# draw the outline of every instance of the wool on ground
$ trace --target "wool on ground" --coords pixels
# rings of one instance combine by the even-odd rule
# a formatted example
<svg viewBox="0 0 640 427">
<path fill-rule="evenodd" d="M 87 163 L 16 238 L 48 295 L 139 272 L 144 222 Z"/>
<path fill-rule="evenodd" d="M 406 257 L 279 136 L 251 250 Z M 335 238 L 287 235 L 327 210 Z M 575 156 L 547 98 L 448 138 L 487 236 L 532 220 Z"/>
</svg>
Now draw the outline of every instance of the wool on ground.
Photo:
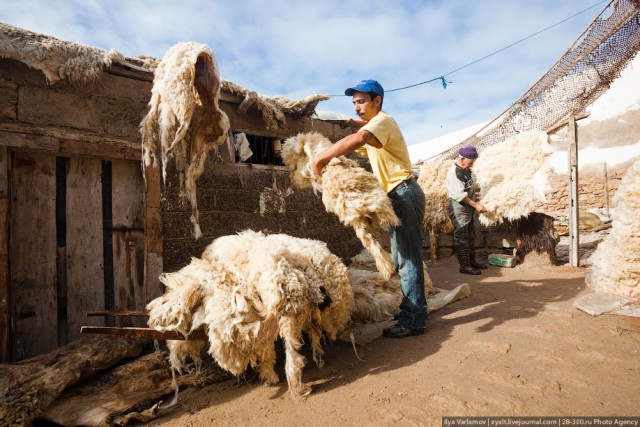
<svg viewBox="0 0 640 427">
<path fill-rule="evenodd" d="M 586 283 L 595 291 L 613 293 L 640 301 L 640 193 L 637 186 L 640 181 L 640 160 L 636 160 L 628 169 L 622 179 L 614 198 L 615 209 L 613 216 L 611 231 L 599 245 L 590 259 L 592 264 L 585 278 Z"/>
<path fill-rule="evenodd" d="M 158 330 L 176 330 L 186 334 L 203 327 L 209 338 L 209 352 L 223 368 L 236 375 L 242 374 L 249 366 L 256 368 L 262 380 L 269 384 L 276 384 L 279 380 L 274 368 L 276 355 L 275 342 L 279 337 L 284 340 L 286 357 L 285 369 L 290 391 L 293 395 L 304 395 L 310 392 L 310 386 L 302 382 L 302 371 L 306 360 L 300 353 L 303 331 L 310 337 L 314 360 L 319 366 L 323 365 L 322 340 L 334 340 L 349 327 L 354 302 L 353 293 L 345 265 L 328 250 L 325 243 L 278 234 L 266 236 L 260 232 L 246 231 L 235 235 L 218 238 L 206 248 L 201 258 L 193 258 L 190 264 L 177 272 L 162 274 L 161 281 L 168 287 L 165 294 L 149 303 L 149 326 Z M 196 344 L 170 344 L 171 362 L 176 370 L 180 370 L 189 357 L 199 364 L 200 347 Z"/>
</svg>

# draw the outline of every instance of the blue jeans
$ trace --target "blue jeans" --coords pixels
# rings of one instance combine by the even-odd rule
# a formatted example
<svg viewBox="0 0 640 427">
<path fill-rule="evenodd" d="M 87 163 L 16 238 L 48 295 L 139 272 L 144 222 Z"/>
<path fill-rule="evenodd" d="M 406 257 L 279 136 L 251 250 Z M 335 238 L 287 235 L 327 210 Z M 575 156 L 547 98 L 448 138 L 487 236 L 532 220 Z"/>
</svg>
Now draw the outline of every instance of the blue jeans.
<svg viewBox="0 0 640 427">
<path fill-rule="evenodd" d="M 427 310 L 424 283 L 424 277 L 422 253 L 422 224 L 425 208 L 425 195 L 415 180 L 410 180 L 404 182 L 388 194 L 393 206 L 394 211 L 400 220 L 400 225 L 389 229 L 391 244 L 391 255 L 400 278 L 403 297 L 400 307 L 400 312 L 397 317 L 400 324 L 415 329 L 421 330 L 425 329 Z"/>
</svg>

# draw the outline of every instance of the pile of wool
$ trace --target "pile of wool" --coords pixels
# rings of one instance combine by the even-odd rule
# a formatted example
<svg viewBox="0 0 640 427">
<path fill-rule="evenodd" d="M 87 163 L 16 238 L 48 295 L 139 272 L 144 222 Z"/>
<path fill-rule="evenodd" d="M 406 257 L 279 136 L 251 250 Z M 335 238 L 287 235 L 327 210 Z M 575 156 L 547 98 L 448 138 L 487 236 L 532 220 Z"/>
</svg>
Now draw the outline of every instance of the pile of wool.
<svg viewBox="0 0 640 427">
<path fill-rule="evenodd" d="M 420 169 L 419 176 L 417 181 L 425 195 L 425 200 L 426 204 L 423 222 L 424 229 L 429 232 L 430 238 L 430 258 L 433 263 L 437 262 L 438 237 L 442 233 L 453 233 L 453 225 L 448 215 L 447 210 L 449 198 L 447 192 L 445 183 L 447 173 L 456 160 L 445 160 L 443 161 L 434 161 L 424 164 Z"/>
<path fill-rule="evenodd" d="M 586 283 L 596 291 L 617 294 L 633 299 L 640 302 L 640 202 L 638 188 L 638 182 L 640 182 L 640 160 L 636 160 L 628 169 L 622 179 L 614 198 L 615 209 L 613 216 L 611 231 L 599 245 L 590 259 L 592 264 L 585 278 Z"/>
<path fill-rule="evenodd" d="M 122 54 L 112 49 L 107 52 L 101 49 L 60 40 L 53 37 L 25 30 L 0 22 L 0 57 L 15 59 L 43 72 L 49 84 L 54 84 L 61 80 L 66 80 L 71 83 L 88 83 L 99 78 L 105 68 L 109 68 L 114 63 L 122 63 L 126 60 Z"/>
<path fill-rule="evenodd" d="M 254 101 L 251 105 L 260 112 L 267 128 L 273 130 L 277 130 L 283 127 L 286 123 L 286 113 L 297 119 L 309 116 L 313 114 L 318 103 L 331 97 L 318 94 L 312 95 L 300 100 L 292 100 L 282 97 L 268 97 L 260 95 L 230 81 L 222 80 L 222 88 L 231 94 L 241 98 L 247 99 L 253 96 Z"/>
<path fill-rule="evenodd" d="M 488 147 L 483 150 L 474 165 L 473 170 L 477 178 L 477 184 L 480 188 L 480 201 L 488 211 L 479 215 L 480 222 L 485 226 L 503 222 L 505 219 L 514 220 L 529 215 L 534 205 L 539 201 L 547 202 L 544 194 L 548 187 L 548 178 L 551 171 L 548 157 L 554 150 L 546 133 L 538 130 L 534 130 L 521 133 L 510 139 Z"/>
<path fill-rule="evenodd" d="M 181 42 L 173 46 L 168 50 L 155 71 L 151 98 L 149 104 L 149 111 L 140 124 L 142 137 L 143 167 L 157 166 L 158 148 L 161 152 L 163 178 L 166 182 L 166 168 L 169 158 L 175 158 L 176 168 L 179 175 L 180 195 L 188 200 L 192 209 L 191 221 L 194 227 L 194 234 L 197 240 L 202 236 L 199 224 L 199 215 L 197 207 L 196 181 L 203 172 L 206 158 L 209 152 L 226 141 L 230 125 L 227 115 L 220 109 L 218 102 L 220 91 L 220 79 L 217 66 L 211 50 L 205 45 L 193 42 Z"/>
<path fill-rule="evenodd" d="M 321 134 L 313 132 L 300 134 L 286 140 L 282 148 L 282 158 L 289 170 L 293 184 L 300 189 L 312 187 L 315 192 L 322 191 L 322 200 L 326 210 L 336 214 L 342 223 L 353 228 L 363 245 L 371 254 L 375 260 L 379 272 L 388 280 L 394 273 L 395 268 L 390 256 L 383 248 L 380 242 L 379 230 L 387 231 L 390 225 L 397 226 L 399 222 L 388 196 L 373 174 L 360 167 L 356 162 L 343 156 L 332 159 L 326 166 L 322 176 L 316 176 L 311 170 L 309 163 L 312 158 L 331 146 L 331 142 Z"/>
<path fill-rule="evenodd" d="M 260 232 L 246 231 L 235 235 L 218 238 L 205 249 L 201 259 L 193 258 L 191 264 L 176 272 L 163 274 L 160 279 L 167 287 L 166 293 L 148 304 L 150 327 L 160 331 L 176 330 L 187 336 L 191 331 L 204 328 L 209 340 L 209 352 L 221 367 L 236 375 L 242 374 L 249 366 L 256 368 L 262 380 L 275 385 L 279 380 L 274 368 L 276 355 L 275 342 L 279 336 L 284 340 L 286 357 L 285 371 L 290 391 L 293 395 L 304 395 L 310 393 L 310 387 L 302 382 L 302 371 L 306 359 L 298 353 L 302 345 L 302 332 L 310 337 L 314 360 L 319 367 L 323 365 L 322 339 L 334 340 L 349 326 L 354 304 L 354 299 L 346 267 L 322 242 L 277 234 L 266 236 Z M 204 343 L 175 343 L 170 344 L 170 359 L 174 368 L 180 371 L 185 360 L 190 356 L 198 363 L 200 351 Z"/>
<path fill-rule="evenodd" d="M 353 289 L 355 304 L 352 316 L 353 322 L 362 323 L 373 323 L 386 320 L 398 309 L 402 299 L 402 292 L 400 282 L 400 278 L 396 275 L 389 279 L 385 279 L 376 269 L 375 262 L 367 251 L 364 250 L 352 258 L 348 268 L 348 273 Z M 434 287 L 426 268 L 423 262 L 425 285 L 425 292 L 427 296 L 435 294 L 439 291 Z"/>
</svg>

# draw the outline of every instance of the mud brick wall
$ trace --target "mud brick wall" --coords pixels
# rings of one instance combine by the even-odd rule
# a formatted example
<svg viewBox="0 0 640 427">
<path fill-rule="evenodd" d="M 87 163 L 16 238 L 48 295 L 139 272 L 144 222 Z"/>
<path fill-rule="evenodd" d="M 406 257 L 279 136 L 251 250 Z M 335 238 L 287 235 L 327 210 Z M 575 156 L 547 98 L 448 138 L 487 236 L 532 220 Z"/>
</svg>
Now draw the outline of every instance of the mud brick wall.
<svg viewBox="0 0 640 427">
<path fill-rule="evenodd" d="M 363 248 L 352 229 L 342 225 L 336 216 L 325 211 L 320 195 L 316 196 L 311 189 L 303 190 L 295 189 L 290 182 L 289 173 L 281 167 L 255 166 L 240 164 L 222 164 L 211 161 L 198 182 L 198 205 L 200 213 L 200 225 L 204 236 L 196 241 L 192 234 L 193 227 L 190 221 L 191 210 L 188 203 L 180 203 L 178 183 L 170 180 L 163 189 L 162 203 L 164 236 L 164 271 L 176 270 L 187 264 L 192 256 L 200 256 L 205 247 L 216 238 L 249 229 L 262 232 L 266 234 L 283 233 L 298 237 L 315 239 L 326 242 L 330 251 L 345 260 L 357 254 Z"/>
</svg>

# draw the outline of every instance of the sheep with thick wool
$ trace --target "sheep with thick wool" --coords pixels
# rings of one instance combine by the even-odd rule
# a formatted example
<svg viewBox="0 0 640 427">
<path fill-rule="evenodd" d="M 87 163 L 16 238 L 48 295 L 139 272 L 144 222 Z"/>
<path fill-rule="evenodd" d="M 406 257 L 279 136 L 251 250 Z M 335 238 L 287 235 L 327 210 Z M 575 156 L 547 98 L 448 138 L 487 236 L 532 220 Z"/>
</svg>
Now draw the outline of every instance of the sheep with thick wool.
<svg viewBox="0 0 640 427">
<path fill-rule="evenodd" d="M 291 395 L 304 395 L 310 393 L 310 387 L 302 382 L 302 371 L 306 359 L 298 353 L 302 345 L 302 332 L 309 334 L 314 360 L 319 367 L 323 365 L 322 339 L 335 340 L 349 325 L 354 303 L 354 299 L 345 264 L 328 250 L 325 243 L 278 234 L 266 236 L 260 232 L 246 231 L 235 235 L 218 238 L 205 249 L 201 259 L 193 258 L 191 263 L 177 272 L 163 274 L 160 279 L 167 287 L 166 293 L 148 304 L 150 327 L 160 331 L 175 330 L 187 335 L 194 330 L 204 327 L 209 340 L 209 352 L 223 368 L 237 375 L 245 371 L 248 366 L 256 367 L 261 379 L 270 384 L 280 381 L 274 369 L 276 355 L 275 342 L 279 336 L 284 340 L 286 357 L 285 369 Z M 175 369 L 180 370 L 188 356 L 198 363 L 201 344 L 170 343 L 170 359 Z"/>
<path fill-rule="evenodd" d="M 161 152 L 163 179 L 166 180 L 166 167 L 169 159 L 174 157 L 179 176 L 180 196 L 187 198 L 192 209 L 191 221 L 193 225 L 196 239 L 200 238 L 202 234 L 199 224 L 199 214 L 197 206 L 196 181 L 203 171 L 208 153 L 226 141 L 230 125 L 227 115 L 219 108 L 220 80 L 217 66 L 212 51 L 205 45 L 193 42 L 181 42 L 173 46 L 168 50 L 155 71 L 148 112 L 140 124 L 142 137 L 143 167 L 157 166 L 159 148 Z"/>
<path fill-rule="evenodd" d="M 640 202 L 638 186 L 640 179 L 640 160 L 636 160 L 628 169 L 622 179 L 614 198 L 615 210 L 613 216 L 611 231 L 599 245 L 591 257 L 591 266 L 585 277 L 586 283 L 594 290 L 622 295 L 640 302 Z"/>
<path fill-rule="evenodd" d="M 544 194 L 548 187 L 548 178 L 551 170 L 548 158 L 554 149 L 549 142 L 548 136 L 544 131 L 533 130 L 518 134 L 514 137 L 497 144 L 488 147 L 482 150 L 473 167 L 480 191 L 480 200 L 487 212 L 478 215 L 480 222 L 486 226 L 502 222 L 506 219 L 513 220 L 528 216 L 535 204 L 541 201 L 547 201 Z"/>
<path fill-rule="evenodd" d="M 326 210 L 336 214 L 342 223 L 353 228 L 358 238 L 375 259 L 378 270 L 388 280 L 396 270 L 390 255 L 382 247 L 378 233 L 379 229 L 388 230 L 389 226 L 397 226 L 399 221 L 393 210 L 392 204 L 383 188 L 373 174 L 360 167 L 356 162 L 343 156 L 334 158 L 325 166 L 324 173 L 317 177 L 311 170 L 309 163 L 311 159 L 331 146 L 331 142 L 320 133 L 312 132 L 297 135 L 286 140 L 282 148 L 282 158 L 289 170 L 293 184 L 300 189 L 312 187 L 315 192 L 322 191 L 322 200 Z"/>
</svg>

